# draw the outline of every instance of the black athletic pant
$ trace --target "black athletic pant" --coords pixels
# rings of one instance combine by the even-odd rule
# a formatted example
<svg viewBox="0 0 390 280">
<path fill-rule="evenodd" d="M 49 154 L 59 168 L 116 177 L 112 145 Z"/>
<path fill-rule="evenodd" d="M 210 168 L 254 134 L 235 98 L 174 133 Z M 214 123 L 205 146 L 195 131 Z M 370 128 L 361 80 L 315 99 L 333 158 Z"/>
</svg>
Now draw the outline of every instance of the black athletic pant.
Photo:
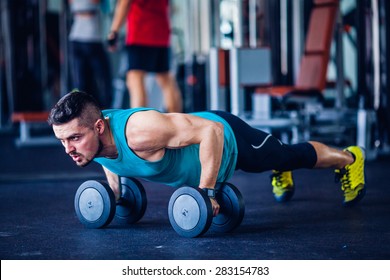
<svg viewBox="0 0 390 280">
<path fill-rule="evenodd" d="M 287 171 L 302 168 L 313 168 L 317 160 L 317 156 L 313 146 L 308 142 L 290 145 L 282 143 L 279 139 L 269 134 L 250 126 L 245 122 L 236 116 L 227 112 L 221 111 L 211 111 L 226 120 L 230 125 L 235 135 L 238 148 L 238 156 L 236 168 L 248 172 L 261 172 L 269 170 Z"/>
</svg>

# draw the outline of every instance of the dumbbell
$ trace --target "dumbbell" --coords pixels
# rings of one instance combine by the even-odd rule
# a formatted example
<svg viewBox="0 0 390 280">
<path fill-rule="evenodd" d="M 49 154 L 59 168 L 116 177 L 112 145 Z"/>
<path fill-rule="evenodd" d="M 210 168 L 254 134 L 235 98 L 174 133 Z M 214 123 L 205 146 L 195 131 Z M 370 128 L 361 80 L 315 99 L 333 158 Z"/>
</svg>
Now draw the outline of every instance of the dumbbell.
<svg viewBox="0 0 390 280">
<path fill-rule="evenodd" d="M 116 203 L 114 194 L 112 190 L 106 182 L 91 180 L 82 183 L 76 192 L 74 202 L 75 211 L 80 222 L 88 228 L 101 228 L 107 226 L 113 220 L 114 216 L 118 222 L 121 223 L 133 224 L 140 220 L 143 216 L 145 212 L 147 204 L 146 194 L 145 190 L 140 182 L 133 178 L 121 177 L 120 179 L 122 191 L 120 200 Z"/>
<path fill-rule="evenodd" d="M 168 208 L 168 212 L 169 220 L 174 230 L 180 235 L 184 237 L 197 237 L 207 232 L 210 227 L 217 232 L 228 232 L 239 226 L 244 216 L 245 210 L 244 200 L 239 190 L 233 185 L 229 183 L 216 184 L 216 193 L 215 198 L 220 206 L 219 214 L 213 218 L 212 207 L 211 202 L 205 191 L 199 188 L 187 187 L 180 187 L 173 193 L 169 201 Z"/>
</svg>

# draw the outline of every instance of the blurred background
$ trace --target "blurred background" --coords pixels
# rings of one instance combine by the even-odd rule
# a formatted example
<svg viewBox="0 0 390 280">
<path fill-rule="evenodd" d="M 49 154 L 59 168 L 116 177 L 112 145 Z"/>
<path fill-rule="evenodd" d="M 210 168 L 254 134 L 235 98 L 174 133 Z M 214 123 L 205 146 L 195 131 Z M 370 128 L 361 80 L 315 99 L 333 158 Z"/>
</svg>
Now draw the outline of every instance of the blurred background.
<svg viewBox="0 0 390 280">
<path fill-rule="evenodd" d="M 294 201 L 284 204 L 275 203 L 268 173 L 251 174 L 238 171 L 231 180 L 242 192 L 246 202 L 246 216 L 240 229 L 228 234 L 209 233 L 202 239 L 178 239 L 169 224 L 167 213 L 168 200 L 174 189 L 160 184 L 143 181 L 150 204 L 142 221 L 134 226 L 123 226 L 113 223 L 108 230 L 85 230 L 74 214 L 74 195 L 78 186 L 85 180 L 105 178 L 101 166 L 94 162 L 81 170 L 66 153 L 46 122 L 49 110 L 60 98 L 75 87 L 70 32 L 74 22 L 74 15 L 68 0 L 0 0 L 0 199 L 0 259 L 285 259 L 390 259 L 389 236 L 390 192 L 387 175 L 390 163 L 390 1 L 384 0 L 170 0 L 171 40 L 171 70 L 180 89 L 184 112 L 207 110 L 224 110 L 239 116 L 253 126 L 271 133 L 287 143 L 316 140 L 338 148 L 358 144 L 366 149 L 367 195 L 355 208 L 340 207 L 342 195 L 339 184 L 333 184 L 334 170 L 298 170 L 293 174 L 297 186 Z M 117 0 L 102 0 L 99 10 L 102 41 L 110 64 L 109 69 L 89 69 L 85 78 L 91 85 L 90 94 L 103 90 L 93 70 L 109 70 L 107 95 L 113 108 L 129 108 L 129 94 L 125 81 L 127 62 L 124 44 L 126 29 L 119 31 L 119 49 L 115 52 L 108 52 L 106 43 Z M 162 94 L 151 73 L 145 81 L 150 106 L 165 112 Z"/>
<path fill-rule="evenodd" d="M 215 109 L 229 111 L 244 118 L 252 125 L 273 132 L 287 142 L 315 139 L 339 146 L 358 144 L 367 148 L 369 158 L 374 159 L 380 155 L 389 153 L 390 130 L 389 49 L 389 2 L 384 0 L 343 0 L 337 1 L 297 0 L 171 0 L 172 50 L 172 71 L 176 78 L 182 94 L 185 112 Z M 34 139 L 34 133 L 40 136 L 51 136 L 51 132 L 44 131 L 46 114 L 59 98 L 74 88 L 71 76 L 72 63 L 69 53 L 69 33 L 72 22 L 72 15 L 67 0 L 0 0 L 0 135 L 13 131 L 18 145 L 47 145 L 51 142 L 44 138 Z M 112 108 L 127 108 L 129 96 L 125 84 L 125 70 L 124 53 L 121 47 L 116 53 L 108 52 L 111 68 Z M 103 38 L 107 36 L 114 11 L 116 0 L 108 0 L 102 10 L 103 28 Z M 162 109 L 161 94 L 153 79 L 146 79 L 146 85 L 150 99 L 150 106 Z M 123 47 L 125 29 L 123 29 L 119 39 Z"/>
</svg>

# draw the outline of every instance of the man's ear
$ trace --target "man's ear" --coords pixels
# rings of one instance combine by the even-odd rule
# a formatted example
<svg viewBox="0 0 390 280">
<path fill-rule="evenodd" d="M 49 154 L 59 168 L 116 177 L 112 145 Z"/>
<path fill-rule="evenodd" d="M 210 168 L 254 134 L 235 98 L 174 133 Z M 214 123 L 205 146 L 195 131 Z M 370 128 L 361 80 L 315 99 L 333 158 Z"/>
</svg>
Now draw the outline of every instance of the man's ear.
<svg viewBox="0 0 390 280">
<path fill-rule="evenodd" d="M 95 123 L 94 127 L 97 131 L 99 134 L 103 134 L 103 133 L 105 129 L 105 124 L 103 120 L 102 119 L 98 119 Z"/>
</svg>

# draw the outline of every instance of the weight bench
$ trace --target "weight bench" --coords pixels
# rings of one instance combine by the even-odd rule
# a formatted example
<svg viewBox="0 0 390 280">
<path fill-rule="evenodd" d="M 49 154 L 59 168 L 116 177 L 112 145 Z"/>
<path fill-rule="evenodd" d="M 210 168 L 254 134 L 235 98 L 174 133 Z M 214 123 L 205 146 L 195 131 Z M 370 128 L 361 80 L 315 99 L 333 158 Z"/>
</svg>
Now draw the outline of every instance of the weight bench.
<svg viewBox="0 0 390 280">
<path fill-rule="evenodd" d="M 31 132 L 32 128 L 41 127 L 48 128 L 47 119 L 50 112 L 14 112 L 11 118 L 14 123 L 20 123 L 19 133 L 20 133 L 19 137 L 15 141 L 17 146 L 41 146 L 48 145 L 59 144 L 59 141 L 53 136 L 33 136 Z"/>
<path fill-rule="evenodd" d="M 267 94 L 273 97 L 280 98 L 308 98 L 312 97 L 317 98 L 322 95 L 323 90 L 325 89 L 328 64 L 330 55 L 330 50 L 338 9 L 338 0 L 314 0 L 314 6 L 312 9 L 306 40 L 304 52 L 302 58 L 297 80 L 295 85 L 287 86 L 268 86 L 264 87 L 260 86 L 254 89 L 255 94 Z"/>
<path fill-rule="evenodd" d="M 325 90 L 326 86 L 327 71 L 330 54 L 330 49 L 339 8 L 339 0 L 313 0 L 314 5 L 312 9 L 305 44 L 304 52 L 302 56 L 300 67 L 297 79 L 294 85 L 253 86 L 251 90 L 254 103 L 254 112 L 261 111 L 261 104 L 264 104 L 264 100 L 273 99 L 282 106 L 281 112 L 291 106 L 301 114 L 302 121 L 306 131 L 303 132 L 304 138 L 308 138 L 310 133 L 306 130 L 308 126 L 307 122 L 310 118 L 310 114 L 318 114 L 319 109 L 323 107 L 324 101 L 323 91 Z"/>
</svg>

